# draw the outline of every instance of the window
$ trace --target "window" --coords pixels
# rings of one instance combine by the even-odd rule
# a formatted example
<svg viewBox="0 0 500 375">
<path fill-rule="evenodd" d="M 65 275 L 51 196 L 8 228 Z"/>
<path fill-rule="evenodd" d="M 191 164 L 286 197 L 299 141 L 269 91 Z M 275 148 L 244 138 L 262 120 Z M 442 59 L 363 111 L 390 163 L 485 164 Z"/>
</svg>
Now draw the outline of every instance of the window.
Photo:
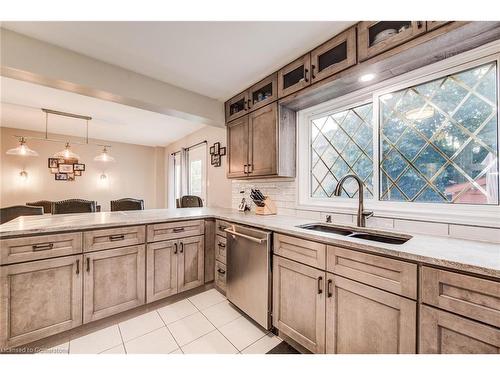
<svg viewBox="0 0 500 375">
<path fill-rule="evenodd" d="M 206 160 L 207 154 L 206 143 L 193 147 L 190 147 L 187 152 L 188 178 L 188 194 L 197 196 L 202 198 L 203 201 L 206 202 Z"/>
<path fill-rule="evenodd" d="M 354 174 L 363 181 L 366 206 L 388 216 L 412 218 L 433 217 L 438 220 L 467 223 L 473 217 L 475 222 L 488 225 L 497 221 L 500 211 L 499 200 L 498 145 L 499 141 L 498 122 L 498 65 L 500 44 L 481 51 L 474 51 L 467 55 L 460 55 L 391 80 L 299 112 L 298 117 L 298 154 L 308 156 L 298 158 L 298 208 L 326 208 L 333 207 L 350 212 L 355 209 L 358 187 L 354 180 L 346 180 L 340 198 L 333 195 L 338 182 L 345 174 Z"/>
</svg>

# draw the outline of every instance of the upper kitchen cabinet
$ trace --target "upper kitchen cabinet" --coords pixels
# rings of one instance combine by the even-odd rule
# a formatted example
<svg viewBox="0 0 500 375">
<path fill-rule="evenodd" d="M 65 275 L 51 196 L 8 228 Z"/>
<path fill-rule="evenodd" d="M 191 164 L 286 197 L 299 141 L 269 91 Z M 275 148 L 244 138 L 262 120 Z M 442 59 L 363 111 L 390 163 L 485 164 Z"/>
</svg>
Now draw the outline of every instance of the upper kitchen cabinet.
<svg viewBox="0 0 500 375">
<path fill-rule="evenodd" d="M 426 32 L 426 25 L 425 21 L 381 21 L 377 22 L 371 21 L 363 21 L 358 24 L 358 52 L 359 60 L 363 61 L 391 49 L 420 35 Z"/>
<path fill-rule="evenodd" d="M 229 100 L 225 104 L 225 111 L 226 121 L 230 121 L 240 117 L 248 113 L 249 107 L 249 99 L 248 90 L 235 96 Z"/>
<path fill-rule="evenodd" d="M 278 71 L 278 97 L 281 98 L 300 90 L 305 87 L 310 85 L 311 57 L 309 53 L 289 64 Z"/>
<path fill-rule="evenodd" d="M 283 107 L 278 115 L 278 104 L 275 102 L 252 112 L 248 115 L 228 123 L 227 128 L 228 152 L 228 165 L 227 178 L 280 177 L 295 177 L 295 115 Z"/>
<path fill-rule="evenodd" d="M 343 32 L 315 49 L 311 53 L 311 81 L 314 83 L 356 64 L 356 31 L 354 27 Z"/>
<path fill-rule="evenodd" d="M 261 108 L 277 99 L 277 73 L 274 73 L 251 87 L 248 92 L 249 100 L 249 104 L 250 110 L 255 110 Z"/>
</svg>

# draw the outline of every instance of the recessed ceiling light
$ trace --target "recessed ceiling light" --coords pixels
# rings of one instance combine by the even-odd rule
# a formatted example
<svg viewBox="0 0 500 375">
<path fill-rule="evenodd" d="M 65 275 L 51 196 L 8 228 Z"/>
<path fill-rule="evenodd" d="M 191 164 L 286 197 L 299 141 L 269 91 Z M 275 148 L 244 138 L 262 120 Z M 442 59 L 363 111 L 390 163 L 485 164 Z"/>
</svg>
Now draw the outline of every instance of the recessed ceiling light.
<svg viewBox="0 0 500 375">
<path fill-rule="evenodd" d="M 375 74 L 371 73 L 368 73 L 363 75 L 359 78 L 360 83 L 361 82 L 367 82 L 373 80 L 375 78 Z"/>
</svg>

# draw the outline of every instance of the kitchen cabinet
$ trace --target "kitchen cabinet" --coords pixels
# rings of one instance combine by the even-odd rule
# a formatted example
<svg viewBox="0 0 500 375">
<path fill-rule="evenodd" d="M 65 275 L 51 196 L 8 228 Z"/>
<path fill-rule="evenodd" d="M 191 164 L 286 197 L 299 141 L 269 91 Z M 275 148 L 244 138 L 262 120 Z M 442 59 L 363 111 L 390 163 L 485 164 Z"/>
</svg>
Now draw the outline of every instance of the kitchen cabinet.
<svg viewBox="0 0 500 375">
<path fill-rule="evenodd" d="M 82 324 L 82 283 L 83 279 L 82 258 L 81 254 L 53 259 L 43 260 L 0 267 L 0 283 L 2 299 L 0 297 L 0 348 L 13 347 L 27 343 L 65 331 Z"/>
<path fill-rule="evenodd" d="M 309 53 L 305 55 L 287 65 L 278 71 L 278 97 L 281 98 L 296 92 L 311 84 L 311 79 L 310 75 L 311 69 L 311 56 Z"/>
<path fill-rule="evenodd" d="M 281 117 L 283 121 L 278 121 L 278 106 L 276 102 L 257 110 L 242 118 L 227 124 L 228 154 L 228 165 L 227 178 L 285 177 L 295 177 L 295 119 L 286 109 Z"/>
<path fill-rule="evenodd" d="M 307 349 L 314 353 L 324 353 L 325 347 L 325 294 L 324 290 L 325 278 L 325 272 L 278 256 L 273 256 L 273 325 L 281 332 Z"/>
<path fill-rule="evenodd" d="M 271 103 L 277 99 L 277 73 L 272 74 L 254 85 L 250 88 L 248 93 L 249 101 L 249 110 L 253 111 L 263 107 Z"/>
<path fill-rule="evenodd" d="M 387 51 L 408 41 L 426 32 L 426 26 L 425 21 L 363 21 L 358 24 L 358 56 L 360 61 L 364 61 L 381 53 Z"/>
<path fill-rule="evenodd" d="M 484 324 L 447 312 L 436 309 L 428 306 L 422 305 L 420 311 L 420 327 L 419 352 L 423 354 L 500 354 L 500 329 Z"/>
<path fill-rule="evenodd" d="M 276 233 L 274 234 L 273 249 L 274 254 L 314 267 L 322 269 L 325 269 L 326 259 L 326 245 L 313 241 L 306 240 L 280 234 Z"/>
<path fill-rule="evenodd" d="M 341 71 L 356 64 L 356 29 L 353 27 L 339 34 L 315 49 L 311 53 L 311 81 L 314 83 Z"/>
<path fill-rule="evenodd" d="M 84 232 L 83 243 L 84 241 L 84 252 L 89 252 L 135 245 L 145 243 L 145 225 L 135 226 L 106 229 Z"/>
<path fill-rule="evenodd" d="M 190 237 L 181 239 L 178 241 L 179 245 L 178 260 L 178 292 L 180 292 L 188 290 L 204 284 L 204 236 L 197 236 L 195 237 Z"/>
<path fill-rule="evenodd" d="M 411 354 L 416 352 L 416 302 L 342 277 L 327 273 L 326 295 L 326 353 L 336 354 Z"/>
<path fill-rule="evenodd" d="M 148 303 L 160 299 L 176 294 L 178 292 L 177 277 L 177 265 L 178 243 L 175 239 L 170 241 L 164 241 L 148 244 L 146 256 L 147 260 L 146 278 L 146 299 Z"/>
<path fill-rule="evenodd" d="M 135 307 L 144 304 L 145 300 L 145 245 L 140 245 L 84 254 L 84 273 L 83 322 L 86 323 L 106 317 Z"/>
<path fill-rule="evenodd" d="M 248 94 L 248 90 L 243 91 L 245 92 L 240 93 L 229 100 L 225 104 L 225 114 L 226 122 L 231 121 L 240 117 L 248 113 L 250 99 Z"/>
<path fill-rule="evenodd" d="M 170 240 L 192 236 L 196 236 L 204 234 L 205 224 L 203 220 L 190 220 L 186 221 L 182 221 L 152 224 L 147 226 L 147 241 L 152 242 Z"/>
</svg>

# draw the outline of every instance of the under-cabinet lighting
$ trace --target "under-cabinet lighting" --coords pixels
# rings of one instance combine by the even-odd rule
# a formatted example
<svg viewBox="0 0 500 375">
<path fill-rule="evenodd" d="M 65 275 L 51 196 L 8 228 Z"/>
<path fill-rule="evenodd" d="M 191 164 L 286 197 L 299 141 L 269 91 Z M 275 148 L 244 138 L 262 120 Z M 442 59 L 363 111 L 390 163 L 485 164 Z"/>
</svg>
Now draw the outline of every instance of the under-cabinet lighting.
<svg viewBox="0 0 500 375">
<path fill-rule="evenodd" d="M 360 75 L 359 81 L 362 82 L 366 82 L 370 81 L 374 79 L 376 75 L 373 73 L 368 73 L 361 76 Z"/>
</svg>

